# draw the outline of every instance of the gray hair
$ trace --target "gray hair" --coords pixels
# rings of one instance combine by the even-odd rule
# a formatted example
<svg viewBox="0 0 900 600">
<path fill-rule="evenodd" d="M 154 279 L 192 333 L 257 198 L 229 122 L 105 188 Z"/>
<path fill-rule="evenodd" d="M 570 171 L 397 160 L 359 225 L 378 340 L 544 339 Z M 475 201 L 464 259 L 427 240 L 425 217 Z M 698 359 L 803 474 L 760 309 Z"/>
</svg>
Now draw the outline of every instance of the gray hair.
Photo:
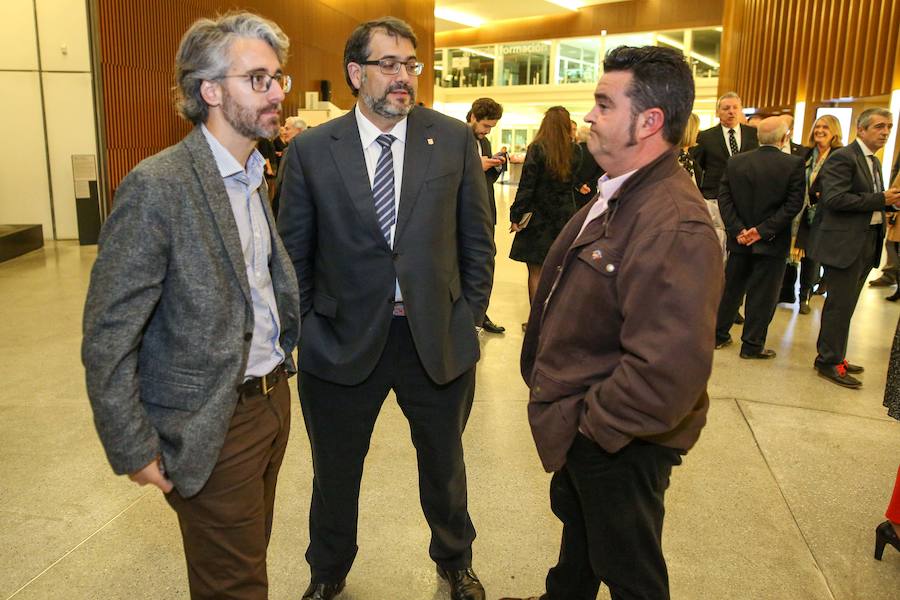
<svg viewBox="0 0 900 600">
<path fill-rule="evenodd" d="M 296 129 L 302 132 L 308 127 L 305 121 L 299 117 L 293 116 L 295 117 L 288 117 L 285 121 L 285 127 L 287 128 Z"/>
<path fill-rule="evenodd" d="M 176 55 L 175 66 L 175 108 L 181 116 L 195 124 L 207 122 L 209 109 L 200 92 L 202 81 L 213 81 L 225 75 L 230 67 L 229 50 L 235 40 L 241 38 L 259 39 L 267 43 L 275 52 L 281 65 L 286 62 L 290 41 L 277 24 L 255 14 L 247 12 L 230 12 L 212 19 L 205 18 L 195 21 L 182 38 Z"/>
<path fill-rule="evenodd" d="M 780 146 L 788 130 L 787 124 L 781 116 L 776 117 L 770 117 L 762 120 L 758 125 L 757 130 L 759 145 Z"/>
<path fill-rule="evenodd" d="M 718 110 L 722 101 L 724 100 L 733 98 L 738 100 L 738 102 L 742 105 L 742 101 L 740 97 L 736 92 L 731 91 L 727 92 L 718 98 L 716 105 L 716 109 Z"/>
<path fill-rule="evenodd" d="M 888 109 L 880 108 L 872 108 L 864 110 L 858 117 L 857 122 L 857 127 L 867 129 L 871 123 L 873 117 L 878 116 L 886 118 L 892 121 L 893 119 L 892 113 Z"/>
</svg>

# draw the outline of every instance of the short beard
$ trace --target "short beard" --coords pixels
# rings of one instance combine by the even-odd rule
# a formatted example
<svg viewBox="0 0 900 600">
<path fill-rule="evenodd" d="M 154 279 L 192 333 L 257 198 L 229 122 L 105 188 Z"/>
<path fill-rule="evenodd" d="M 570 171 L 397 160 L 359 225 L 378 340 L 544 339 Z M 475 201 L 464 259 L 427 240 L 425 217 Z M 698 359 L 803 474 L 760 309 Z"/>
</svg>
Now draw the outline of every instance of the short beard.
<svg viewBox="0 0 900 600">
<path fill-rule="evenodd" d="M 274 117 L 268 125 L 260 122 L 260 114 L 277 109 L 280 115 L 280 104 L 269 105 L 256 110 L 244 106 L 234 100 L 223 86 L 223 97 L 222 108 L 224 118 L 236 132 L 248 139 L 266 138 L 271 139 L 277 134 L 280 123 L 278 117 Z"/>
<path fill-rule="evenodd" d="M 407 116 L 412 108 L 415 104 L 415 90 L 407 84 L 402 82 L 398 82 L 390 85 L 382 96 L 377 99 L 363 91 L 362 87 L 367 81 L 364 69 L 362 72 L 360 88 L 360 96 L 362 100 L 369 109 L 376 114 L 386 119 L 393 120 Z M 391 103 L 388 97 L 390 93 L 398 90 L 403 90 L 407 92 L 409 96 L 409 102 L 406 106 L 396 107 Z"/>
</svg>

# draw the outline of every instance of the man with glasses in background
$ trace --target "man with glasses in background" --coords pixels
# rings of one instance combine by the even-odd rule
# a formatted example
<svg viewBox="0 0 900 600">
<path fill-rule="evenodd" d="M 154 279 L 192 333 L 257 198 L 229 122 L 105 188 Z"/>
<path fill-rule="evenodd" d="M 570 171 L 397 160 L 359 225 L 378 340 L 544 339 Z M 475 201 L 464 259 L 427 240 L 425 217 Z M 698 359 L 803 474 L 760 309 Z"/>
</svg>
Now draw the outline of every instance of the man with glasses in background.
<svg viewBox="0 0 900 600">
<path fill-rule="evenodd" d="M 475 327 L 482 325 L 491 288 L 495 253 L 485 178 L 469 129 L 461 122 L 415 104 L 422 63 L 416 58 L 416 36 L 408 24 L 390 16 L 359 25 L 346 43 L 344 57 L 346 81 L 359 100 L 353 110 L 292 140 L 288 152 L 278 227 L 300 279 L 303 336 L 299 357 L 299 392 L 313 457 L 314 477 L 310 516 L 310 542 L 306 555 L 312 579 L 303 599 L 326 600 L 340 595 L 356 554 L 359 493 L 364 462 L 377 416 L 391 389 L 409 423 L 418 461 L 420 501 L 431 532 L 430 555 L 455 600 L 484 600 L 484 589 L 471 567 L 475 531 L 469 516 L 462 436 L 472 405 L 479 345 Z M 406 582 L 398 580 L 383 597 L 404 597 Z"/>
<path fill-rule="evenodd" d="M 235 13 L 196 21 L 181 40 L 175 63 L 177 109 L 195 128 L 181 142 L 140 163 L 118 186 L 115 206 L 102 232 L 85 308 L 82 355 L 96 427 L 114 471 L 139 483 L 158 487 L 177 514 L 183 539 L 192 599 L 267 599 L 266 552 L 272 525 L 276 482 L 290 430 L 290 398 L 287 379 L 295 370 L 291 355 L 299 335 L 298 286 L 290 260 L 276 233 L 263 182 L 263 159 L 255 147 L 256 139 L 277 134 L 281 105 L 291 81 L 281 71 L 290 42 L 276 24 L 250 13 Z"/>
</svg>

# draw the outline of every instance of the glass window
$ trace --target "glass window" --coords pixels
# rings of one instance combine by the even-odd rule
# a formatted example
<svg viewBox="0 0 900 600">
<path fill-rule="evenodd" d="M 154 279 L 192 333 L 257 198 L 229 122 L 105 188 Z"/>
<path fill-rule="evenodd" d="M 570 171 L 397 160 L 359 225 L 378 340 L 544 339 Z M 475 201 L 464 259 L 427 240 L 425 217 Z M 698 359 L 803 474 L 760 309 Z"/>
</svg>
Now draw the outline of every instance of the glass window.
<svg viewBox="0 0 900 600">
<path fill-rule="evenodd" d="M 690 61 L 695 77 L 719 77 L 719 64 L 721 49 L 721 32 L 717 29 L 699 29 L 692 31 L 692 46 L 690 56 Z"/>
<path fill-rule="evenodd" d="M 685 39 L 685 30 L 678 30 L 676 31 L 666 31 L 657 33 L 657 44 L 662 47 L 666 47 L 673 48 L 684 53 L 685 49 L 684 45 Z"/>
<path fill-rule="evenodd" d="M 444 67 L 440 81 L 441 87 L 481 87 L 494 85 L 493 79 L 494 74 L 495 50 L 494 45 L 468 48 L 454 48 L 449 50 L 449 64 L 442 66 Z"/>
<path fill-rule="evenodd" d="M 559 41 L 559 59 L 557 83 L 569 83 L 596 82 L 598 75 L 600 52 L 600 38 L 574 38 Z"/>
<path fill-rule="evenodd" d="M 443 49 L 437 49 L 434 54 L 433 69 L 435 80 L 435 84 L 439 86 L 443 86 L 444 67 L 443 64 Z"/>
<path fill-rule="evenodd" d="M 605 42 L 606 51 L 608 51 L 624 45 L 629 46 L 639 46 L 654 45 L 654 34 L 649 33 L 635 33 L 615 35 L 606 35 Z"/>
<path fill-rule="evenodd" d="M 501 51 L 503 55 L 501 85 L 537 85 L 549 83 L 550 63 L 550 41 L 536 41 L 501 45 Z"/>
</svg>

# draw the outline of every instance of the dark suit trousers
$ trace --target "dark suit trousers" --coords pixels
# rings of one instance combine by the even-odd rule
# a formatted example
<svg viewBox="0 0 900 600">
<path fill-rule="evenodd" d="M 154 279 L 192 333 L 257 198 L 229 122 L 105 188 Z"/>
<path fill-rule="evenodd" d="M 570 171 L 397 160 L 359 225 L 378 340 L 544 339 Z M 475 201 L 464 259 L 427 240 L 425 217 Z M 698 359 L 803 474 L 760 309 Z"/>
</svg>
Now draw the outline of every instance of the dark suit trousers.
<svg viewBox="0 0 900 600">
<path fill-rule="evenodd" d="M 283 459 L 290 431 L 290 395 L 287 380 L 282 378 L 268 396 L 241 397 L 236 407 L 218 460 L 208 481 L 197 495 L 184 499 L 175 489 L 165 497 L 177 514 L 182 534 L 187 564 L 191 596 L 192 600 L 205 599 L 265 600 L 268 596 L 266 553 L 272 527 L 277 476 Z"/>
<path fill-rule="evenodd" d="M 824 264 L 824 278 L 827 282 L 827 294 L 822 313 L 820 331 L 817 342 L 818 355 L 814 363 L 816 367 L 826 367 L 838 365 L 845 359 L 849 335 L 850 323 L 861 291 L 872 267 L 874 258 L 882 250 L 878 245 L 878 227 L 870 227 L 866 233 L 866 240 L 859 254 L 853 263 L 846 268 L 839 268 Z"/>
<path fill-rule="evenodd" d="M 742 353 L 755 354 L 764 349 L 768 327 L 774 314 L 785 271 L 786 257 L 755 254 L 741 254 L 732 252 L 729 256 L 725 268 L 725 285 L 717 316 L 716 343 L 726 341 L 744 296 L 746 293 L 745 318 L 742 333 Z"/>
<path fill-rule="evenodd" d="M 550 487 L 551 509 L 564 525 L 558 564 L 549 571 L 546 580 L 546 593 L 541 600 L 595 600 L 601 583 L 608 585 L 613 600 L 667 600 L 669 596 L 668 575 L 661 545 L 664 512 L 664 494 L 669 484 L 672 467 L 681 463 L 681 454 L 677 450 L 646 442 L 635 440 L 614 455 L 609 453 L 579 432 L 568 454 L 566 465 L 552 476 Z"/>
<path fill-rule="evenodd" d="M 474 393 L 475 368 L 447 384 L 439 386 L 429 378 L 418 357 L 406 318 L 394 317 L 382 356 L 374 370 L 363 383 L 351 386 L 339 385 L 301 371 L 299 385 L 302 410 L 310 439 L 313 458 L 314 477 L 310 516 L 310 543 L 306 555 L 314 583 L 338 583 L 346 577 L 357 552 L 357 531 L 359 494 L 364 462 L 377 416 L 389 391 L 395 391 L 399 405 L 410 425 L 412 441 L 417 453 L 420 499 L 431 532 L 430 557 L 445 569 L 462 569 L 471 565 L 471 545 L 475 537 L 475 531 L 467 510 L 467 492 L 462 436 L 471 409 Z"/>
</svg>

